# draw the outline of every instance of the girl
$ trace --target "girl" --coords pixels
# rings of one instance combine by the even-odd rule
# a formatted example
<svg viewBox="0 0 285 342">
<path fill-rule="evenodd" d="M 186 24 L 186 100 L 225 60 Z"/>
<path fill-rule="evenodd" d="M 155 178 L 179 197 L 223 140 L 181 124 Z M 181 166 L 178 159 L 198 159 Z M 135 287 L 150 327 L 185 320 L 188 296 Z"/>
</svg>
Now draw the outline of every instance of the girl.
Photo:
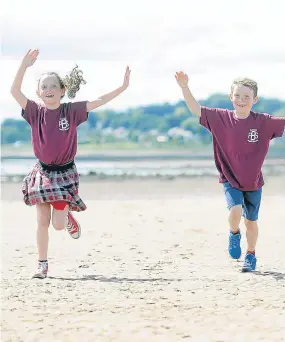
<svg viewBox="0 0 285 342">
<path fill-rule="evenodd" d="M 66 92 L 69 98 L 74 98 L 81 85 L 86 83 L 82 76 L 82 72 L 75 67 L 70 74 L 63 79 L 56 73 L 52 72 L 41 75 L 38 84 L 37 94 L 43 103 L 39 104 L 26 98 L 21 89 L 23 78 L 27 69 L 35 63 L 39 54 L 38 50 L 29 50 L 24 57 L 13 82 L 11 89 L 11 94 L 22 108 L 22 115 L 31 127 L 33 149 L 38 161 L 29 174 L 25 177 L 22 187 L 23 196 L 25 204 L 31 206 L 36 204 L 37 214 L 37 223 L 38 269 L 33 278 L 46 278 L 48 271 L 48 260 L 47 256 L 48 246 L 48 229 L 51 219 L 55 230 L 61 230 L 66 228 L 72 238 L 78 239 L 81 233 L 81 229 L 79 224 L 72 215 L 71 211 L 85 211 L 86 206 L 78 194 L 79 182 L 79 176 L 74 161 L 77 150 L 77 127 L 88 119 L 88 112 L 97 108 L 110 101 L 126 90 L 129 85 L 130 71 L 128 66 L 126 70 L 123 85 L 117 89 L 90 102 L 86 101 L 71 103 L 60 103 Z"/>
</svg>

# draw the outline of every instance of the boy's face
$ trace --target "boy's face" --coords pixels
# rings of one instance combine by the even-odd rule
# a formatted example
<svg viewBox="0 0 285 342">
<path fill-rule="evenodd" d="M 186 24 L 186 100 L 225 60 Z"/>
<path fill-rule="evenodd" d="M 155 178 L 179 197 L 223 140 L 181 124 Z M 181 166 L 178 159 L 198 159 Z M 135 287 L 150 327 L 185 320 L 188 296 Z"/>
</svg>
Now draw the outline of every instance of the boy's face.
<svg viewBox="0 0 285 342">
<path fill-rule="evenodd" d="M 247 87 L 243 85 L 234 85 L 232 92 L 230 95 L 230 99 L 233 105 L 236 112 L 236 113 L 241 114 L 248 115 L 251 110 L 252 106 L 258 101 L 257 95 L 255 98 L 254 95 L 254 91 L 248 87 Z"/>
<path fill-rule="evenodd" d="M 60 102 L 62 94 L 63 96 L 64 94 L 64 89 L 61 89 L 60 84 L 58 78 L 54 75 L 43 75 L 40 80 L 38 90 L 38 96 L 42 99 L 45 104 L 51 104 L 49 105 L 55 104 Z"/>
</svg>

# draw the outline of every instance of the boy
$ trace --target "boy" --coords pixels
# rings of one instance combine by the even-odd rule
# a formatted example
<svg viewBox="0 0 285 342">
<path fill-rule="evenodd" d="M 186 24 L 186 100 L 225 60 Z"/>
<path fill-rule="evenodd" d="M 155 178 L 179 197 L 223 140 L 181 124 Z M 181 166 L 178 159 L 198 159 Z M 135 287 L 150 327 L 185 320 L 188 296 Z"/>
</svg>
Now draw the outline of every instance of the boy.
<svg viewBox="0 0 285 342">
<path fill-rule="evenodd" d="M 258 234 L 258 227 L 257 222 L 264 182 L 261 169 L 267 153 L 271 139 L 282 136 L 285 128 L 285 117 L 275 117 L 268 114 L 258 113 L 251 111 L 252 106 L 258 101 L 257 93 L 258 89 L 256 81 L 246 78 L 235 79 L 232 84 L 230 98 L 235 110 L 219 109 L 213 109 L 202 106 L 196 101 L 188 87 L 188 76 L 182 72 L 177 72 L 175 78 L 182 91 L 186 104 L 192 113 L 200 117 L 200 124 L 212 133 L 215 163 L 220 176 L 219 181 L 223 185 L 229 212 L 229 223 L 230 227 L 228 252 L 233 259 L 239 259 L 241 255 L 240 241 L 241 237 L 239 226 L 241 218 L 243 215 L 246 228 L 246 234 L 248 247 L 242 270 L 244 272 L 254 271 L 256 267 L 256 260 L 255 251 Z"/>
</svg>

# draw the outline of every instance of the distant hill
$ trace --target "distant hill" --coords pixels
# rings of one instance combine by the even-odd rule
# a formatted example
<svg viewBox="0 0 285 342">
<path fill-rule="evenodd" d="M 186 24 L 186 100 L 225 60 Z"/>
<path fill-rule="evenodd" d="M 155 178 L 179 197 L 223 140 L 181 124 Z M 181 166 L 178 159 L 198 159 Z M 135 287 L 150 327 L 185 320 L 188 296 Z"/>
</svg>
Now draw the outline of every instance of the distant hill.
<svg viewBox="0 0 285 342">
<path fill-rule="evenodd" d="M 179 101 L 175 104 L 164 103 L 162 104 L 152 104 L 129 109 L 125 111 L 101 110 L 90 113 L 88 121 L 80 126 L 78 132 L 79 138 L 79 142 L 84 143 L 103 144 L 107 143 L 114 144 L 124 141 L 128 141 L 134 143 L 147 142 L 145 143 L 156 144 L 160 141 L 167 143 L 183 144 L 191 142 L 204 145 L 211 143 L 211 136 L 207 130 L 198 124 L 198 119 L 190 113 L 184 101 Z M 6 119 L 1 124 L 1 144 L 27 143 L 30 142 L 30 126 L 22 119 Z M 254 111 L 269 113 L 278 116 L 285 116 L 285 102 L 277 99 L 260 98 L 259 102 L 253 107 Z M 199 101 L 201 105 L 211 107 L 232 109 L 232 105 L 227 95 L 221 94 L 214 94 L 206 99 Z M 285 146 L 285 141 L 282 139 L 277 143 Z"/>
</svg>

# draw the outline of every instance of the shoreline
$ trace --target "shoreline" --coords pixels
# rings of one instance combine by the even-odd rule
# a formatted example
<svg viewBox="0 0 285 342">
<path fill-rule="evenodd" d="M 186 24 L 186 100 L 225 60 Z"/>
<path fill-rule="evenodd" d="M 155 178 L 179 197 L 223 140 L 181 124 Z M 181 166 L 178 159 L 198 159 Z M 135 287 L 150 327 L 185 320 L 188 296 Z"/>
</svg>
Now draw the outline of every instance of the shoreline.
<svg viewBox="0 0 285 342">
<path fill-rule="evenodd" d="M 218 172 L 198 172 L 195 174 L 180 174 L 176 175 L 170 174 L 160 174 L 158 173 L 153 175 L 149 174 L 144 175 L 136 174 L 116 174 L 112 175 L 105 173 L 96 173 L 91 171 L 90 173 L 86 174 L 79 174 L 81 183 L 82 182 L 107 181 L 123 182 L 128 181 L 156 181 L 154 180 L 162 181 L 185 180 L 192 180 L 204 178 L 218 179 L 219 177 Z M 15 175 L 1 175 L 0 184 L 8 183 L 21 183 L 27 175 L 25 174 L 19 174 Z M 273 171 L 269 172 L 263 172 L 263 177 L 273 177 L 280 178 L 285 180 L 285 168 L 282 168 L 282 170 Z"/>
<path fill-rule="evenodd" d="M 90 146 L 86 146 L 78 144 L 78 147 L 76 156 L 76 160 L 101 161 L 112 161 L 117 160 L 121 161 L 128 160 L 183 160 L 187 159 L 192 160 L 210 160 L 214 158 L 213 144 L 201 147 L 186 147 L 164 148 L 166 147 L 158 148 L 122 148 L 118 147 L 112 148 L 101 148 Z M 7 147 L 6 145 L 1 145 L 1 160 L 16 159 L 22 159 L 33 160 L 35 157 L 31 146 L 20 148 Z M 266 159 L 270 160 L 275 159 L 281 159 L 285 160 L 285 146 L 270 146 Z"/>
<path fill-rule="evenodd" d="M 124 165 L 124 162 L 120 165 L 113 165 L 101 167 L 97 165 L 90 165 L 86 166 L 77 164 L 77 169 L 81 180 L 113 180 L 117 181 L 134 180 L 159 180 L 192 179 L 202 177 L 218 179 L 219 175 L 213 160 L 206 162 L 201 162 L 197 161 L 191 164 L 181 165 L 163 165 L 158 162 L 157 165 L 139 165 L 139 163 L 132 165 Z M 285 177 L 285 160 L 268 160 L 263 164 L 262 173 L 264 177 Z M 1 167 L 1 176 L 0 181 L 1 183 L 14 182 L 14 183 L 21 182 L 24 177 L 29 173 L 33 166 L 31 166 L 26 172 L 14 170 L 9 172 L 5 172 L 5 167 Z"/>
</svg>

